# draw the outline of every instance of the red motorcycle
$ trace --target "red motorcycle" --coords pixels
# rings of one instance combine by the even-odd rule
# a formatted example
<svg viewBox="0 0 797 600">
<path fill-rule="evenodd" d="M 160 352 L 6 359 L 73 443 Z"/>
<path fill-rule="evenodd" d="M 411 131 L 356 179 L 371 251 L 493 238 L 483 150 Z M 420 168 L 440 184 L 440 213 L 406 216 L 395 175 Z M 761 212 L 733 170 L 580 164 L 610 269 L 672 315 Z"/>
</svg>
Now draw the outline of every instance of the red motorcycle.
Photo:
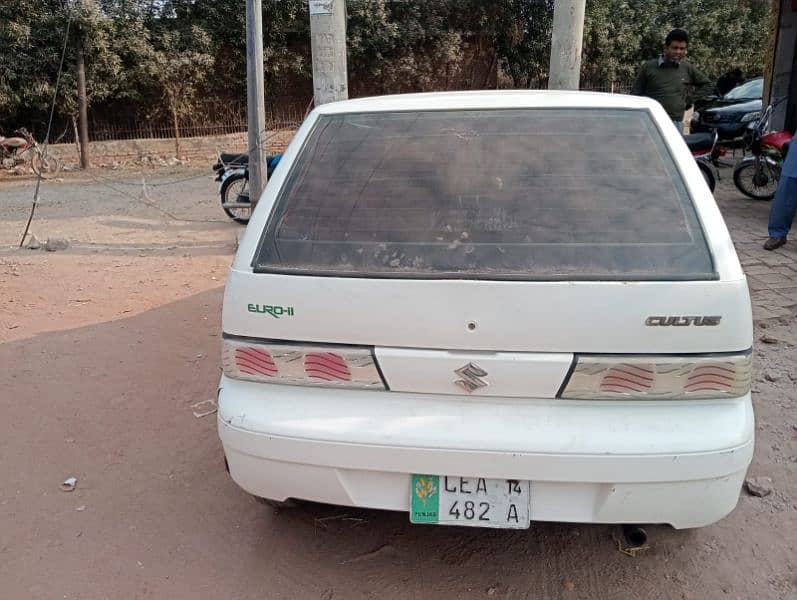
<svg viewBox="0 0 797 600">
<path fill-rule="evenodd" d="M 61 162 L 50 154 L 45 154 L 41 147 L 26 129 L 21 128 L 16 131 L 18 135 L 13 137 L 4 137 L 0 134 L 0 168 L 9 169 L 28 162 L 35 173 L 45 178 L 54 176 L 61 170 Z"/>
<path fill-rule="evenodd" d="M 782 165 L 793 136 L 788 131 L 769 132 L 771 116 L 774 107 L 784 99 L 781 99 L 769 105 L 759 121 L 753 125 L 749 131 L 749 144 L 751 155 L 744 158 L 735 166 L 733 179 L 736 186 L 742 193 L 753 199 L 771 200 L 774 196 L 781 173 Z"/>
</svg>

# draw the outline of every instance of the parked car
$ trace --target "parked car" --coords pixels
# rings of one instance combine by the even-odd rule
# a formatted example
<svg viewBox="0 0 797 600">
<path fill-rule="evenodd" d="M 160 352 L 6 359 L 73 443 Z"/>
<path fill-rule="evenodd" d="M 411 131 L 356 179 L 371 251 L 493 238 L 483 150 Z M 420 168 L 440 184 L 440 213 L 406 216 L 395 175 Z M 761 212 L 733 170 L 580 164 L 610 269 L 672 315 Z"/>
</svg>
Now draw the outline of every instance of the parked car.
<svg viewBox="0 0 797 600">
<path fill-rule="evenodd" d="M 746 280 L 719 209 L 686 145 L 659 104 L 647 98 L 579 92 L 485 91 L 376 97 L 321 105 L 301 125 L 258 203 L 229 272 L 223 304 L 223 367 L 218 396 L 218 429 L 231 478 L 249 494 L 275 502 L 297 499 L 407 512 L 411 522 L 523 529 L 535 520 L 605 523 L 668 523 L 680 529 L 714 523 L 734 509 L 753 451 L 754 425 L 751 392 L 752 313 Z"/>
<path fill-rule="evenodd" d="M 763 78 L 754 78 L 733 89 L 722 97 L 707 104 L 693 113 L 690 132 L 709 132 L 716 128 L 721 139 L 733 139 L 742 137 L 750 124 L 760 118 L 762 113 Z"/>
</svg>

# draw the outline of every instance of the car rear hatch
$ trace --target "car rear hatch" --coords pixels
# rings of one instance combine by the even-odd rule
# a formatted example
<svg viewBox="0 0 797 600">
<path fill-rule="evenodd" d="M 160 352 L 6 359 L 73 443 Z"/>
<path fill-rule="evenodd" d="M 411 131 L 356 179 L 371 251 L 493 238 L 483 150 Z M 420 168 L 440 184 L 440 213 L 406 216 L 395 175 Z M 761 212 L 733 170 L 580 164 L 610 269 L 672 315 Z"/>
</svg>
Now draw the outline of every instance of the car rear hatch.
<svg viewBox="0 0 797 600">
<path fill-rule="evenodd" d="M 668 357 L 744 351 L 751 345 L 750 303 L 744 279 L 721 280 L 689 190 L 651 115 L 645 110 L 516 109 L 325 114 L 318 119 L 286 176 L 249 266 L 232 270 L 223 303 L 226 339 L 293 343 L 291 353 L 270 354 L 297 358 L 329 351 L 344 362 L 327 364 L 327 377 L 354 372 L 345 365 L 348 349 L 368 348 L 386 388 L 409 392 L 509 397 L 555 398 L 560 395 L 578 356 L 611 355 Z M 646 364 L 629 366 L 625 376 L 644 384 Z M 269 374 L 294 368 L 277 357 L 266 369 Z"/>
</svg>

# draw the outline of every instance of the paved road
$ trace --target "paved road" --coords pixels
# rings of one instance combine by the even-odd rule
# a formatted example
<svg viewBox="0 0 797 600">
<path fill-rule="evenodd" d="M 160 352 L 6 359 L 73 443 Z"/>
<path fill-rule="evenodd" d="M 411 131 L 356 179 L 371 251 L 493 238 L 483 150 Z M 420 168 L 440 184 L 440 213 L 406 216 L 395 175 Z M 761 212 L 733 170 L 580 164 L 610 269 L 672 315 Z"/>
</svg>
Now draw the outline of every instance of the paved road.
<svg viewBox="0 0 797 600">
<path fill-rule="evenodd" d="M 43 181 L 31 229 L 38 238 L 61 237 L 69 239 L 74 252 L 82 253 L 135 251 L 146 248 L 148 252 L 168 254 L 176 247 L 208 251 L 230 248 L 230 240 L 234 238 L 234 229 L 221 208 L 212 171 L 209 167 L 176 170 L 160 169 L 137 173 L 95 169 L 89 177 L 79 173 L 67 174 L 61 181 Z M 19 181 L 0 180 L 0 249 L 14 247 L 18 245 L 31 209 L 35 183 L 31 178 Z"/>
</svg>

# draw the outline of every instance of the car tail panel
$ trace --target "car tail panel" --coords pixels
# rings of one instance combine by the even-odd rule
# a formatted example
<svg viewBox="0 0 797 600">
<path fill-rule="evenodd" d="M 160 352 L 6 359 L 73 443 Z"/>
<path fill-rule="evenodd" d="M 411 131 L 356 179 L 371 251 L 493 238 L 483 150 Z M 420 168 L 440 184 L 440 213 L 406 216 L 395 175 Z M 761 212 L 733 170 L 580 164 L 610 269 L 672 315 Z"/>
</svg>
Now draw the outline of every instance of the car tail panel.
<svg viewBox="0 0 797 600">
<path fill-rule="evenodd" d="M 226 288 L 223 313 L 224 330 L 227 334 L 269 339 L 382 347 L 501 352 L 659 354 L 681 354 L 746 351 L 752 344 L 752 315 L 746 281 L 666 282 L 520 282 L 437 280 L 401 280 L 317 277 L 263 274 L 232 270 Z"/>
</svg>

